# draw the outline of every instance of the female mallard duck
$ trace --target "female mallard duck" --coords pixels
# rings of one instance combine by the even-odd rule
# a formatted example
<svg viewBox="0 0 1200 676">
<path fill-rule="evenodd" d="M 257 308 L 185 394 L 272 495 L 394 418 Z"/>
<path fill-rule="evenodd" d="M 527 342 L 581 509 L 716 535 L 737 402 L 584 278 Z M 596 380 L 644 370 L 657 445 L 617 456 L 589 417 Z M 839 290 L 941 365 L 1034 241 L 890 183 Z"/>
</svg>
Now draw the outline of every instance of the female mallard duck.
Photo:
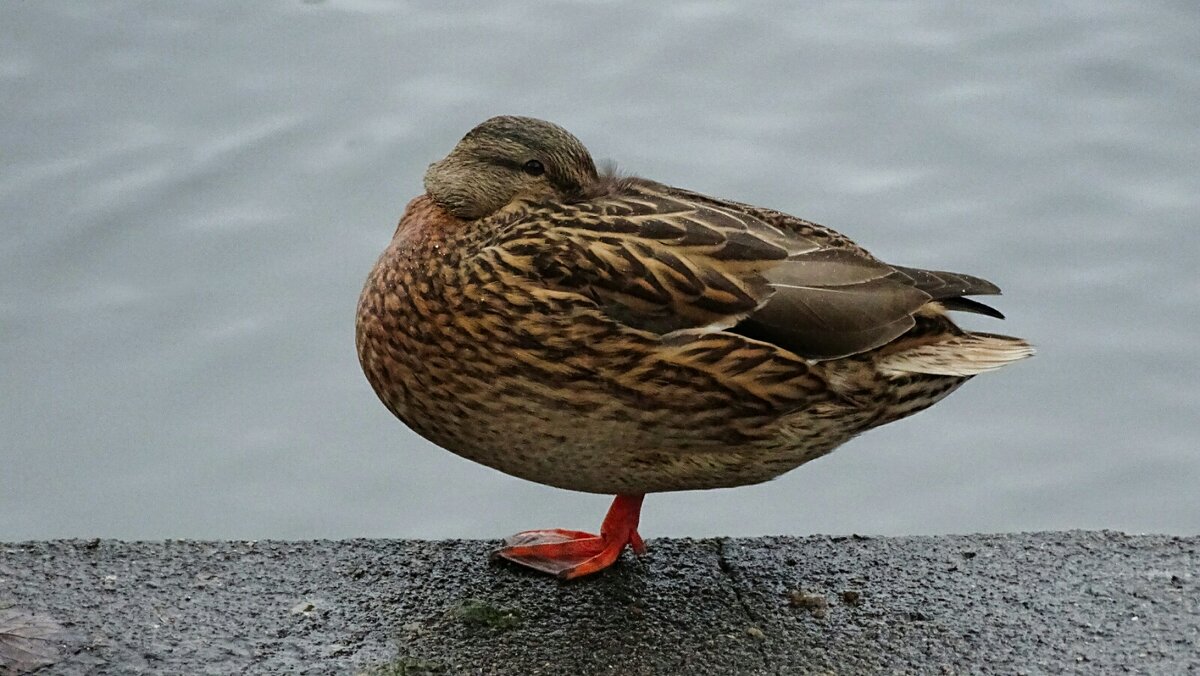
<svg viewBox="0 0 1200 676">
<path fill-rule="evenodd" d="M 505 115 L 480 123 L 424 175 L 426 193 L 410 201 L 392 240 L 367 279 L 357 310 L 357 350 L 367 379 L 388 409 L 422 436 L 459 455 L 518 477 L 557 487 L 617 496 L 597 535 L 559 529 L 523 532 L 510 538 L 497 555 L 567 579 L 611 566 L 626 545 L 645 551 L 636 527 L 645 493 L 738 486 L 766 481 L 829 452 L 858 433 L 926 409 L 973 376 L 1033 354 L 1020 338 L 963 331 L 946 316 L 947 309 L 1003 316 L 967 295 L 1000 293 L 994 284 L 972 276 L 887 265 L 834 230 L 783 213 L 699 194 L 643 179 L 598 172 L 586 147 L 554 123 Z"/>
</svg>

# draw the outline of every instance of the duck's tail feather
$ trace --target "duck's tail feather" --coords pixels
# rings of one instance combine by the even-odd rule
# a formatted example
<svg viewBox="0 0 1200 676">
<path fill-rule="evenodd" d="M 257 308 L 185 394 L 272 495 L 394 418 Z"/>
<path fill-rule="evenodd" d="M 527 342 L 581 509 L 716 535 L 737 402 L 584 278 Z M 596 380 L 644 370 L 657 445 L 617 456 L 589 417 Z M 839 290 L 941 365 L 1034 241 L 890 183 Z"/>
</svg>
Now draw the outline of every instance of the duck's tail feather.
<svg viewBox="0 0 1200 676">
<path fill-rule="evenodd" d="M 913 374 L 923 374 L 966 377 L 994 370 L 1013 362 L 1032 356 L 1035 350 L 1029 343 L 1019 338 L 987 333 L 967 333 L 962 335 L 948 336 L 940 341 L 918 345 L 882 356 L 877 363 L 878 370 L 886 376 L 899 376 Z"/>
</svg>

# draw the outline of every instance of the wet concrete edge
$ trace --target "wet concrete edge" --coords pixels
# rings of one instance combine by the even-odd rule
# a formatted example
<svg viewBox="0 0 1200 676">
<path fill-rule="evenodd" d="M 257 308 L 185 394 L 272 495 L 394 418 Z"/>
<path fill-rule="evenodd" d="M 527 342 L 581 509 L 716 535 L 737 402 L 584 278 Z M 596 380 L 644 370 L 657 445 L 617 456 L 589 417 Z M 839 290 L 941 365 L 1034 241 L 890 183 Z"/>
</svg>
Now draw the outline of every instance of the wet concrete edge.
<svg viewBox="0 0 1200 676">
<path fill-rule="evenodd" d="M 617 566 L 592 579 L 563 583 L 487 559 L 494 542 L 381 540 L 243 542 L 66 540 L 0 544 L 0 674 L 3 670 L 5 623 L 25 640 L 24 668 L 40 657 L 47 664 L 39 673 L 343 673 L 394 674 L 431 673 L 868 673 L 887 672 L 1014 673 L 1109 672 L 1182 673 L 1200 668 L 1200 538 L 1074 531 L 1032 534 L 870 538 L 830 536 L 652 540 L 646 557 L 625 556 Z"/>
</svg>

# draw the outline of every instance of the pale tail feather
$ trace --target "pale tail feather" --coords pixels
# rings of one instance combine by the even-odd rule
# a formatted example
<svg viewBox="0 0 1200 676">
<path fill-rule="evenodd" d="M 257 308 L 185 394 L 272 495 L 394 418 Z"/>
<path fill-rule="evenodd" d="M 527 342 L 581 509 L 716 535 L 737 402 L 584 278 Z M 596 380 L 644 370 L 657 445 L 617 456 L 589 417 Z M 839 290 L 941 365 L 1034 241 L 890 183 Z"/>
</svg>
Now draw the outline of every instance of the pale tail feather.
<svg viewBox="0 0 1200 676">
<path fill-rule="evenodd" d="M 878 371 L 888 376 L 919 374 L 954 376 L 971 376 L 997 369 L 1010 363 L 1032 356 L 1035 349 L 1025 341 L 1017 338 L 983 333 L 971 333 L 960 336 L 956 336 L 934 343 L 916 346 L 884 356 L 877 363 Z"/>
</svg>

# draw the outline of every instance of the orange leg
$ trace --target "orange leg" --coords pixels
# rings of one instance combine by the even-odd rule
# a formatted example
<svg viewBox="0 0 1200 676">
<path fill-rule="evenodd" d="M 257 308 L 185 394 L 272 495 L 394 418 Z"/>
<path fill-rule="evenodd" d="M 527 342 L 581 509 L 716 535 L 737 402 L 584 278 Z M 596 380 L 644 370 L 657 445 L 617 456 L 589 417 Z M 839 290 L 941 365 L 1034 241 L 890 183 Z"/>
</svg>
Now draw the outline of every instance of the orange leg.
<svg viewBox="0 0 1200 676">
<path fill-rule="evenodd" d="M 533 569 L 565 579 L 571 579 L 595 573 L 612 565 L 628 543 L 638 555 L 645 553 L 645 545 L 637 531 L 643 495 L 617 495 L 603 522 L 598 536 L 586 532 L 558 529 L 524 531 L 508 538 L 504 547 L 496 551 L 494 555 Z"/>
</svg>

